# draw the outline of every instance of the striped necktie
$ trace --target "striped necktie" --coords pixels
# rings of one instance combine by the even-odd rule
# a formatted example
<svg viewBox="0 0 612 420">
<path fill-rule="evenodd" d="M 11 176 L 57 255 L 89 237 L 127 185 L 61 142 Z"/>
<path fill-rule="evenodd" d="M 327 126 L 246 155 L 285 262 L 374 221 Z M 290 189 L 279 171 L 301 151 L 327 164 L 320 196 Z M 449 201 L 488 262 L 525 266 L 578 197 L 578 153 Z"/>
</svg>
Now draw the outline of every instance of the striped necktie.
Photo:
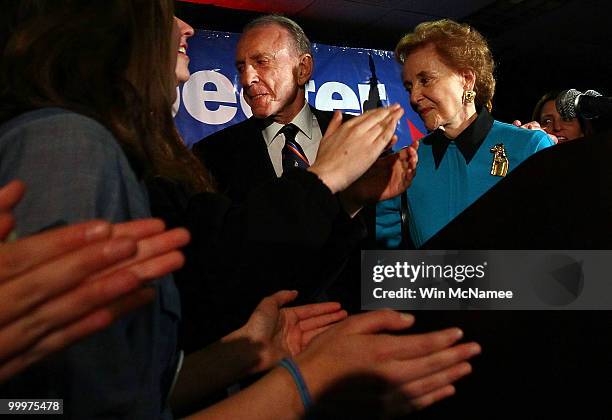
<svg viewBox="0 0 612 420">
<path fill-rule="evenodd" d="M 285 136 L 285 144 L 282 150 L 282 159 L 283 171 L 286 171 L 290 168 L 298 168 L 307 169 L 310 165 L 308 160 L 303 150 L 297 142 L 295 138 L 299 128 L 293 124 L 287 124 L 279 131 Z"/>
</svg>

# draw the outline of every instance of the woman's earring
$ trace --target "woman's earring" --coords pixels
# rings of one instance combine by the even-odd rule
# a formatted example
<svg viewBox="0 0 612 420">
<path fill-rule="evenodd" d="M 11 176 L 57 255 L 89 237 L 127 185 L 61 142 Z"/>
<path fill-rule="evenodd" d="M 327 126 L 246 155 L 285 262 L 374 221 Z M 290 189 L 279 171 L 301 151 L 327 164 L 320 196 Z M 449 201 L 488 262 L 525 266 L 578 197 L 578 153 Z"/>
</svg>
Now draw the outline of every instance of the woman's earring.
<svg viewBox="0 0 612 420">
<path fill-rule="evenodd" d="M 463 96 L 462 100 L 464 104 L 474 102 L 474 100 L 476 96 L 476 92 L 472 90 L 467 90 L 463 92 Z"/>
</svg>

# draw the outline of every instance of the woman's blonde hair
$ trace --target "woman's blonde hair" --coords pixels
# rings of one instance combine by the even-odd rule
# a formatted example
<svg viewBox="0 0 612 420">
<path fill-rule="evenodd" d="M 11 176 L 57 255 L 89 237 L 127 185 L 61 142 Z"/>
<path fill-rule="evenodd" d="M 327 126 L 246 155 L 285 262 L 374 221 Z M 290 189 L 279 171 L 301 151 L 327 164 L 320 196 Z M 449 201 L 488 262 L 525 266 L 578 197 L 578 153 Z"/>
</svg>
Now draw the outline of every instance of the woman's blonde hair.
<svg viewBox="0 0 612 420">
<path fill-rule="evenodd" d="M 415 27 L 414 31 L 402 37 L 395 49 L 395 55 L 398 62 L 402 64 L 410 53 L 429 44 L 433 45 L 444 63 L 455 70 L 470 70 L 474 72 L 476 77 L 474 90 L 476 94 L 475 102 L 477 106 L 486 106 L 490 112 L 492 108 L 492 100 L 495 90 L 494 61 L 486 40 L 478 31 L 466 24 L 461 24 L 448 19 L 421 23 Z"/>
</svg>

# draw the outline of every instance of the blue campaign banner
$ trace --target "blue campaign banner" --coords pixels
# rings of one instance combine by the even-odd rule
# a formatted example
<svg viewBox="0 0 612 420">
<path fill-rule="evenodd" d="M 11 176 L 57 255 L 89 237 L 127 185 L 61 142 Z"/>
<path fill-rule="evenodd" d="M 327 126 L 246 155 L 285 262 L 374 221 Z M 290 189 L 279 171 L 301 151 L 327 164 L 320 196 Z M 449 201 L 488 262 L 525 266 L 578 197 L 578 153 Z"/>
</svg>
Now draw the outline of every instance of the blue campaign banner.
<svg viewBox="0 0 612 420">
<path fill-rule="evenodd" d="M 177 100 L 174 105 L 176 124 L 188 147 L 215 132 L 250 117 L 252 113 L 242 96 L 242 91 L 234 63 L 234 53 L 240 34 L 205 30 L 199 30 L 189 41 L 190 70 L 192 74 L 190 80 L 178 88 Z M 321 110 L 341 110 L 348 113 L 361 114 L 370 92 L 370 81 L 372 77 L 370 57 L 377 76 L 379 97 L 383 105 L 399 102 L 407 112 L 397 130 L 399 139 L 396 149 L 410 144 L 412 140 L 420 138 L 426 131 L 420 118 L 410 107 L 407 94 L 401 83 L 401 68 L 390 51 L 340 47 L 314 43 L 313 48 L 315 67 L 314 74 L 307 87 L 306 97 L 310 104 Z"/>
</svg>

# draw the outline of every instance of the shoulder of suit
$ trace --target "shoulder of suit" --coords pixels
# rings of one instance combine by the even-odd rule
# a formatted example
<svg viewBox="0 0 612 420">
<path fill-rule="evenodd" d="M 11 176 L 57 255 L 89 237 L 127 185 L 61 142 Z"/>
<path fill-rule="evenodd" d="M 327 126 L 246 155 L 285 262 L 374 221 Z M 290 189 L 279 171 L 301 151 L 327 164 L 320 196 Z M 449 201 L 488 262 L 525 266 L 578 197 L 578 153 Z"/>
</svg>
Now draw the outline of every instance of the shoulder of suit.
<svg viewBox="0 0 612 420">
<path fill-rule="evenodd" d="M 244 133 L 248 130 L 251 123 L 249 119 L 248 119 L 218 131 L 202 139 L 193 145 L 193 150 L 196 154 L 205 150 L 222 149 L 229 147 L 236 147 L 236 143 L 241 141 L 244 137 Z"/>
</svg>

